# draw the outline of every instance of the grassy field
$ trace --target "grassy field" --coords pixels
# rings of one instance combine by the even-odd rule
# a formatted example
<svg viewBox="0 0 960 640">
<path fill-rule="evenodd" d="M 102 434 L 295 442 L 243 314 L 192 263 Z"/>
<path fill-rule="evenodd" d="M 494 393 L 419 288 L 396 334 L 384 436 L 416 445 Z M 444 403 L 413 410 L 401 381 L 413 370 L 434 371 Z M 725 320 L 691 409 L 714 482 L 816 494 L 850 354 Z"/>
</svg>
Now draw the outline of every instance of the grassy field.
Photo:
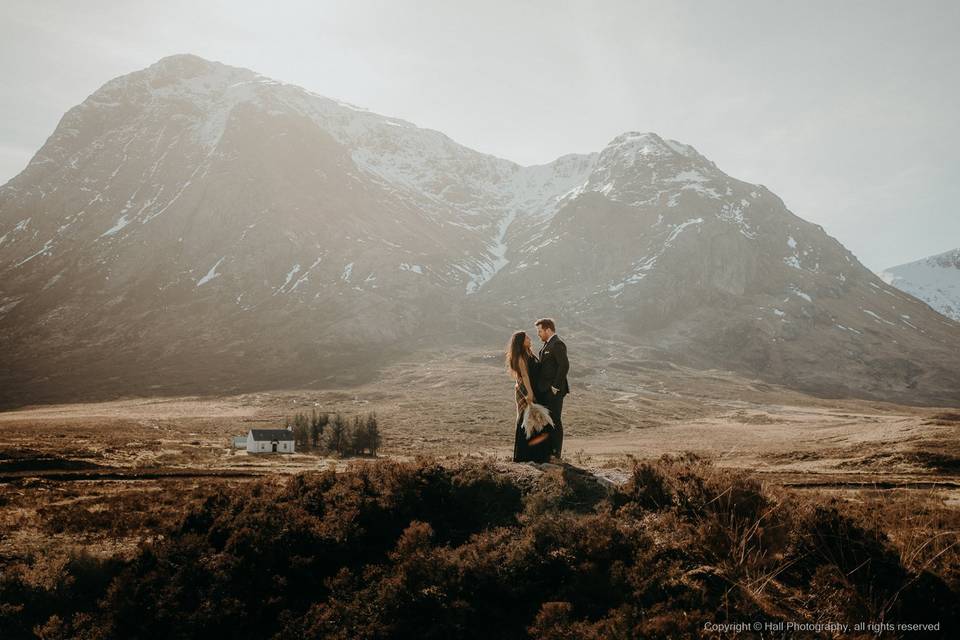
<svg viewBox="0 0 960 640">
<path fill-rule="evenodd" d="M 714 372 L 594 369 L 577 380 L 564 410 L 564 465 L 512 464 L 513 387 L 494 358 L 465 352 L 397 368 L 379 384 L 334 390 L 277 391 L 217 398 L 134 398 L 103 403 L 31 407 L 0 414 L 0 624 L 7 637 L 165 637 L 231 628 L 234 637 L 330 637 L 441 636 L 453 630 L 466 637 L 718 637 L 729 634 L 702 625 L 740 620 L 831 622 L 955 622 L 943 601 L 960 602 L 960 411 L 816 398 Z M 379 459 L 341 459 L 301 447 L 294 456 L 249 455 L 230 446 L 230 438 L 251 428 L 278 427 L 295 412 L 315 410 L 352 416 L 376 412 L 384 440 Z M 188 565 L 199 571 L 175 593 L 158 585 L 179 584 Z M 514 604 L 498 605 L 494 594 L 509 582 Z M 272 536 L 283 538 L 285 559 Z M 147 605 L 168 598 L 168 608 Z"/>
</svg>

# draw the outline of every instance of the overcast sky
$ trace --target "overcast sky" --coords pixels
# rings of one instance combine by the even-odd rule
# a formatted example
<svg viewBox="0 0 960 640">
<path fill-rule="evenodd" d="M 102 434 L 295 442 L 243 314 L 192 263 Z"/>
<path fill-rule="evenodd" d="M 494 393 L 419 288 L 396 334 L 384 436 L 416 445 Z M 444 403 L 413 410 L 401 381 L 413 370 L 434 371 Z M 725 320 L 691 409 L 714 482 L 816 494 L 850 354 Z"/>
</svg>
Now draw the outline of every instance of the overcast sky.
<svg viewBox="0 0 960 640">
<path fill-rule="evenodd" d="M 167 55 L 186 52 L 240 67 L 443 132 L 464 145 L 524 164 L 542 164 L 566 153 L 596 151 L 624 130 L 650 131 L 692 145 L 732 176 L 769 187 L 799 216 L 820 224 L 874 270 L 960 247 L 960 36 L 960 1 L 791 2 L 559 1 L 302 2 L 141 0 L 4 0 L 0 13 L 0 184 L 17 174 L 52 132 L 63 113 L 111 78 L 140 69 Z"/>
</svg>

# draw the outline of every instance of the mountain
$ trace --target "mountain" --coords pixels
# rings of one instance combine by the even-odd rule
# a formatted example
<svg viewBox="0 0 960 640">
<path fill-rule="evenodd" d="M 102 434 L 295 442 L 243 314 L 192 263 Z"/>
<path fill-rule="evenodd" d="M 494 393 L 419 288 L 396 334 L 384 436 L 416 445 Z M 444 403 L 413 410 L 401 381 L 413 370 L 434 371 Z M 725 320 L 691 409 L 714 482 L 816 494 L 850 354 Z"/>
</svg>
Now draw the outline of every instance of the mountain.
<svg viewBox="0 0 960 640">
<path fill-rule="evenodd" d="M 237 68 L 179 54 L 107 83 L 65 116 L 25 170 L 0 189 L 0 339 L 5 362 L 0 372 L 0 404 L 100 397 L 123 393 L 191 393 L 347 383 L 372 376 L 384 363 L 420 350 L 458 343 L 498 349 L 512 327 L 528 327 L 537 316 L 554 315 L 566 336 L 594 334 L 613 344 L 640 346 L 654 359 L 734 371 L 826 395 L 849 394 L 908 402 L 956 403 L 960 381 L 953 359 L 960 342 L 960 327 L 874 276 L 821 228 L 793 215 L 770 190 L 729 177 L 690 146 L 649 133 L 625 132 L 598 153 L 567 155 L 545 165 L 526 167 L 467 148 L 442 135 Z"/>
<path fill-rule="evenodd" d="M 949 251 L 912 262 L 889 268 L 878 274 L 884 281 L 900 290 L 924 301 L 943 315 L 960 322 L 960 248 Z"/>
</svg>

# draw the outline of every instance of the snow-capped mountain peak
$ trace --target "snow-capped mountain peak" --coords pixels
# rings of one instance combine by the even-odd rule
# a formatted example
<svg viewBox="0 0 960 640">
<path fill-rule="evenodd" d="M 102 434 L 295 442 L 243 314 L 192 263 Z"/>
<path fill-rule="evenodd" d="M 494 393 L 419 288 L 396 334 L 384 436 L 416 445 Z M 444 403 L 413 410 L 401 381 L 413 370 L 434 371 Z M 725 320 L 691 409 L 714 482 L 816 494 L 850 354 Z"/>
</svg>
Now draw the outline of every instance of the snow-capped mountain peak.
<svg viewBox="0 0 960 640">
<path fill-rule="evenodd" d="M 886 269 L 879 274 L 885 282 L 926 302 L 934 309 L 948 317 L 960 322 L 960 248 L 908 263 Z"/>
<path fill-rule="evenodd" d="M 651 132 L 624 132 L 596 153 L 567 154 L 543 165 L 525 166 L 471 149 L 438 132 L 224 64 L 180 54 L 109 82 L 69 112 L 23 172 L 0 189 L 0 351 L 18 378 L 0 389 L 114 388 L 108 378 L 120 375 L 131 390 L 142 384 L 248 385 L 333 379 L 344 367 L 382 361 L 385 346 L 425 344 L 527 324 L 533 316 L 548 316 L 655 343 L 658 353 L 704 366 L 730 368 L 809 389 L 831 384 L 875 395 L 923 393 L 942 400 L 960 387 L 956 372 L 942 364 L 955 356 L 956 325 L 874 277 L 822 229 L 795 216 L 768 189 L 729 177 L 692 147 Z M 813 354 L 831 366 L 809 366 Z M 907 357 L 926 363 L 907 367 Z"/>
</svg>

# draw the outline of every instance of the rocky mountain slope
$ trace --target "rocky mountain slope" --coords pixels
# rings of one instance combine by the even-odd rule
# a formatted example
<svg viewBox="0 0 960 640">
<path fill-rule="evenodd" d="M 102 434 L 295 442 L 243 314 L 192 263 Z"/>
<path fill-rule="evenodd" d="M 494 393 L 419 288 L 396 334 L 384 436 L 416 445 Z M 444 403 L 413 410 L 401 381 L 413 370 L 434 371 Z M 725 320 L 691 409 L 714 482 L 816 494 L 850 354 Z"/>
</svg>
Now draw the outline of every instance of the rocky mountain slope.
<svg viewBox="0 0 960 640">
<path fill-rule="evenodd" d="M 370 375 L 386 362 L 425 347 L 467 343 L 495 351 L 514 327 L 528 327 L 536 316 L 555 315 L 563 332 L 648 348 L 651 358 L 731 370 L 825 394 L 849 394 L 912 402 L 957 403 L 960 377 L 952 359 L 960 346 L 960 327 L 874 276 L 824 230 L 792 214 L 772 192 L 728 176 L 692 147 L 648 133 L 624 133 L 598 153 L 566 155 L 546 165 L 527 167 L 465 148 L 442 134 L 196 56 L 178 55 L 109 82 L 68 113 L 24 171 L 0 189 L 0 388 L 0 404 L 107 396 L 118 393 L 185 393 L 345 383 Z"/>
<path fill-rule="evenodd" d="M 884 281 L 900 290 L 920 299 L 945 316 L 960 322 L 960 248 L 953 250 L 912 262 L 889 268 L 878 274 Z"/>
</svg>

